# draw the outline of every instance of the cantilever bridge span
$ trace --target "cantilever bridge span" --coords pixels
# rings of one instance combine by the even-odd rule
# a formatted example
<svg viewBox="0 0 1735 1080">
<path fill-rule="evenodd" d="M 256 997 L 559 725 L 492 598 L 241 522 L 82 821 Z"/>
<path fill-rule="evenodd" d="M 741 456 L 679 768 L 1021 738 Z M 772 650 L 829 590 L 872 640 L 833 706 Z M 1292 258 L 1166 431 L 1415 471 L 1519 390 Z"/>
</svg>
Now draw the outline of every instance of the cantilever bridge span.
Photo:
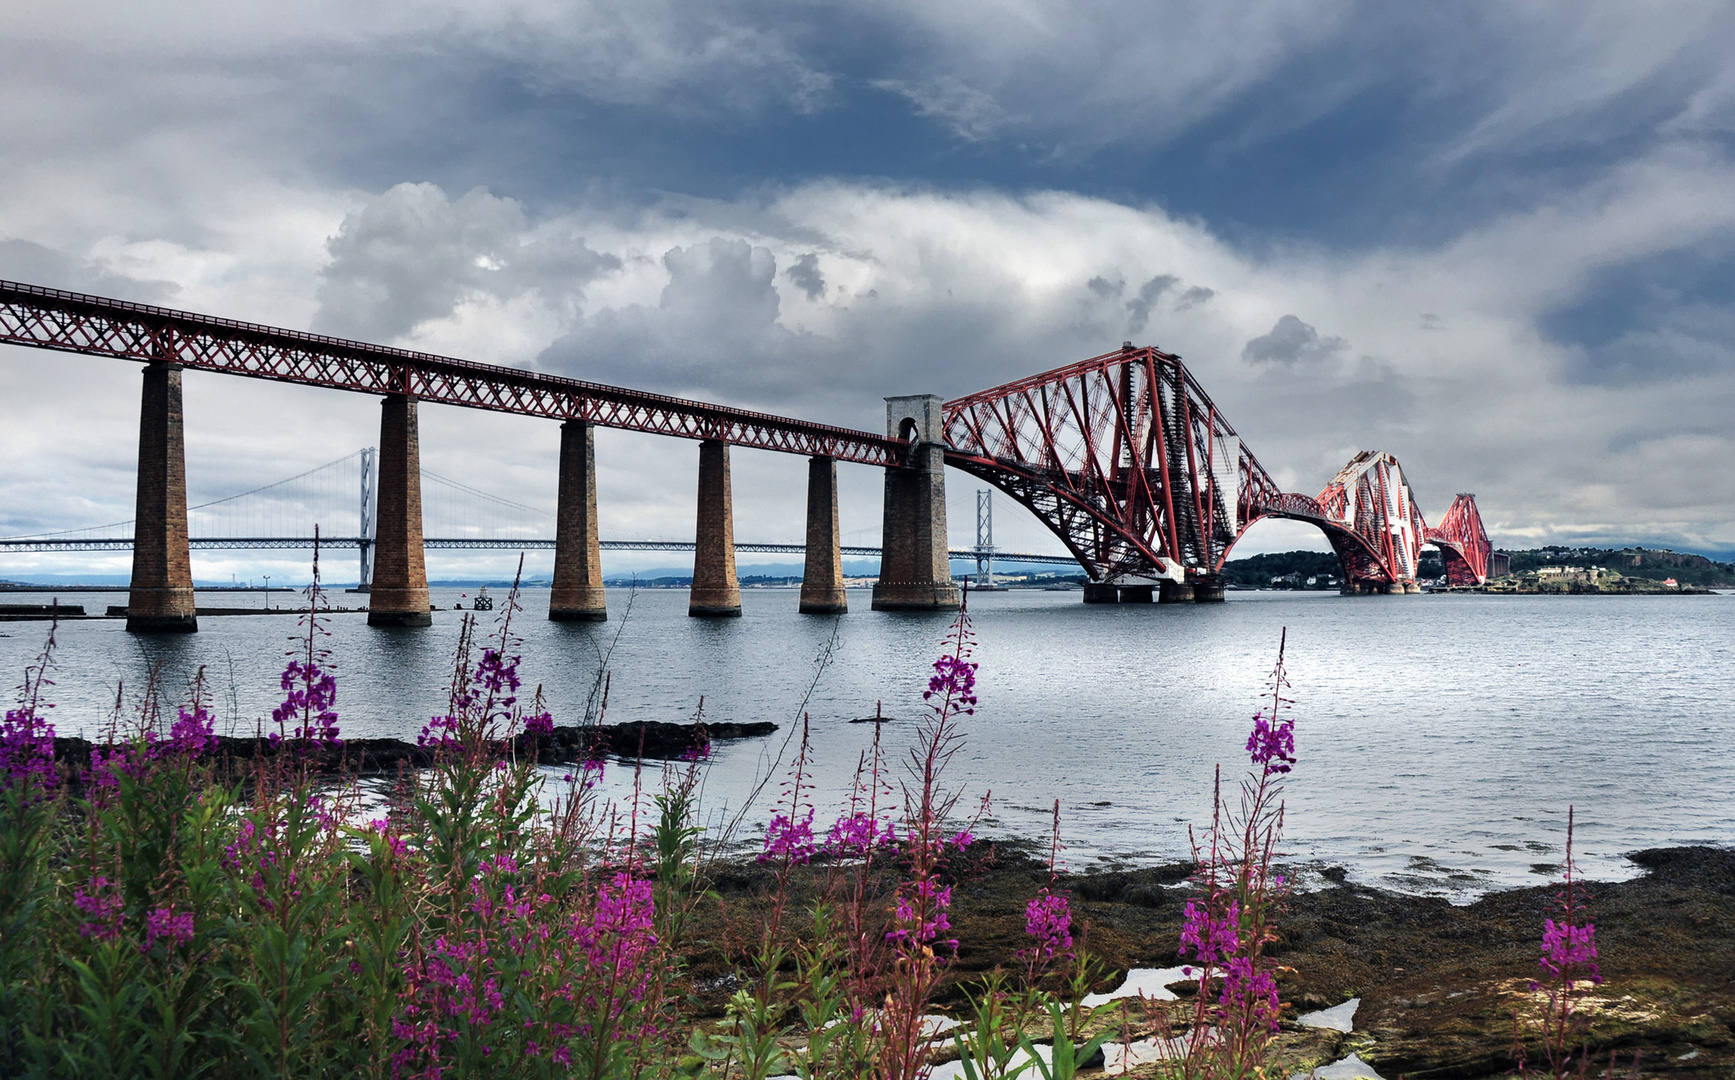
<svg viewBox="0 0 1735 1080">
<path fill-rule="evenodd" d="M 383 397 L 371 623 L 420 626 L 429 622 L 422 533 L 417 404 L 423 401 L 563 420 L 551 619 L 605 619 L 597 531 L 593 428 L 601 425 L 701 441 L 692 615 L 739 615 L 728 451 L 733 445 L 810 457 L 804 612 L 844 611 L 834 469 L 839 461 L 883 467 L 886 480 L 882 566 L 875 609 L 955 607 L 945 529 L 944 464 L 991 482 L 1028 508 L 1058 536 L 1092 581 L 1086 600 L 1221 599 L 1220 570 L 1233 544 L 1263 516 L 1308 521 L 1323 530 L 1343 562 L 1347 591 L 1413 591 L 1420 546 L 1438 546 L 1454 584 L 1484 581 L 1490 548 L 1472 497 L 1461 494 L 1436 529 L 1426 526 L 1396 458 L 1384 453 L 1360 453 L 1317 497 L 1282 492 L 1175 355 L 1133 346 L 950 402 L 931 395 L 887 398 L 887 433 L 882 435 L 537 373 L 17 283 L 0 282 L 0 342 L 145 363 L 130 629 L 193 630 L 180 374 L 187 369 L 379 394 Z"/>
<path fill-rule="evenodd" d="M 1452 585 L 1484 583 L 1491 549 L 1472 495 L 1460 494 L 1436 529 L 1427 526 L 1396 458 L 1385 452 L 1360 452 L 1316 497 L 1282 491 L 1175 355 L 1127 343 L 1122 349 L 944 404 L 947 462 L 998 486 L 1048 524 L 1096 581 L 1106 585 L 1180 598 L 1203 589 L 1211 592 L 1230 550 L 1254 522 L 1270 516 L 1311 523 L 1322 530 L 1343 562 L 1345 591 L 1415 591 L 1420 548 L 1431 543 L 1440 550 Z"/>
</svg>

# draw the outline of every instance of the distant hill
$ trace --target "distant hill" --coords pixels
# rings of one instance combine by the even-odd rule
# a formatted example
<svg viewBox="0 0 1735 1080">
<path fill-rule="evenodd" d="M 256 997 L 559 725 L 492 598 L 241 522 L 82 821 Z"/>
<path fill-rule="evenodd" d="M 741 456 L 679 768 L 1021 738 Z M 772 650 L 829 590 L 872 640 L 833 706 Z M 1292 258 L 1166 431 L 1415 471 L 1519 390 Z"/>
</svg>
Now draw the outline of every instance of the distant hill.
<svg viewBox="0 0 1735 1080">
<path fill-rule="evenodd" d="M 1223 576 L 1227 582 L 1243 588 L 1271 588 L 1277 578 L 1276 587 L 1309 588 L 1306 582 L 1310 577 L 1316 579 L 1312 588 L 1336 588 L 1335 582 L 1341 571 L 1337 557 L 1333 552 L 1303 551 L 1268 553 L 1230 561 L 1224 565 Z"/>
<path fill-rule="evenodd" d="M 1596 566 L 1616 570 L 1624 576 L 1659 581 L 1672 578 L 1681 584 L 1717 588 L 1735 587 L 1735 564 L 1716 562 L 1702 555 L 1638 547 L 1618 549 L 1554 546 L 1525 550 L 1497 549 L 1511 558 L 1511 573 L 1533 572 L 1544 566 Z M 1341 572 L 1336 555 L 1330 552 L 1295 551 L 1258 555 L 1225 563 L 1224 579 L 1244 588 L 1305 588 L 1308 577 L 1317 579 L 1313 588 L 1328 588 L 1327 579 L 1335 579 Z M 1417 570 L 1421 579 L 1437 578 L 1444 572 L 1436 553 L 1426 549 Z"/>
<path fill-rule="evenodd" d="M 1638 547 L 1615 549 L 1580 547 L 1549 546 L 1544 548 L 1503 552 L 1510 556 L 1512 573 L 1532 572 L 1544 566 L 1598 566 L 1616 570 L 1625 576 L 1660 581 L 1673 577 L 1678 583 L 1717 588 L 1735 587 L 1735 564 L 1716 562 L 1704 556 L 1665 549 L 1649 549 Z"/>
</svg>

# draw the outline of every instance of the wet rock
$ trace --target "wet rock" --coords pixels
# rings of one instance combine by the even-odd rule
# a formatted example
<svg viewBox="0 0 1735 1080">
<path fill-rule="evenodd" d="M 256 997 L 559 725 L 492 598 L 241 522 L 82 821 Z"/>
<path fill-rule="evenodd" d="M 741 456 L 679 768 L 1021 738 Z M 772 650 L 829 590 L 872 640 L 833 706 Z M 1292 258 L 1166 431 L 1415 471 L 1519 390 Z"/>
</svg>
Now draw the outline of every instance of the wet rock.
<svg viewBox="0 0 1735 1080">
<path fill-rule="evenodd" d="M 600 756 L 665 759 L 705 753 L 713 742 L 766 736 L 778 730 L 778 724 L 721 722 L 707 724 L 640 722 L 611 725 L 554 728 L 553 734 L 535 738 L 521 734 L 499 745 L 499 750 L 551 764 L 570 764 Z M 406 768 L 423 768 L 435 763 L 436 749 L 401 740 L 386 738 L 346 738 L 339 747 L 310 747 L 287 743 L 275 745 L 266 739 L 219 736 L 212 756 L 219 762 L 246 763 L 292 755 L 320 771 L 358 775 L 390 774 Z M 88 767 L 95 743 L 78 737 L 56 737 L 55 756 L 74 775 Z"/>
</svg>

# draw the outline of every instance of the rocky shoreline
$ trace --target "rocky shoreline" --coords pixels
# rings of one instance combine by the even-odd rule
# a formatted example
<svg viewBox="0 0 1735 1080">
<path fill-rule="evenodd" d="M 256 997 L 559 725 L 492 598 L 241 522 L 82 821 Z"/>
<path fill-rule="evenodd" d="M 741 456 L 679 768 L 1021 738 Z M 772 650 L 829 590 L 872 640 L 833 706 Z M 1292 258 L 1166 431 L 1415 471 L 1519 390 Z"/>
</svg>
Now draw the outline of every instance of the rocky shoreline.
<svg viewBox="0 0 1735 1080">
<path fill-rule="evenodd" d="M 1274 1056 L 1285 1076 L 1355 1054 L 1387 1079 L 1497 1077 L 1514 1070 L 1515 1019 L 1538 1008 L 1527 983 L 1536 975 L 1543 918 L 1552 914 L 1558 884 L 1494 892 L 1466 906 L 1348 883 L 1327 869 L 1327 887 L 1291 895 L 1272 954 L 1279 963 L 1285 1022 Z M 1605 1063 L 1613 1050 L 1621 1076 L 1638 1054 L 1641 1075 L 1727 1078 L 1735 1064 L 1735 849 L 1689 847 L 1646 850 L 1628 856 L 1643 873 L 1627 881 L 1583 883 L 1587 917 L 1596 924 L 1604 983 L 1583 998 L 1598 1059 Z M 1191 866 L 1061 874 L 1089 949 L 1107 969 L 1095 990 L 1112 990 L 1131 968 L 1174 968 Z M 1024 941 L 1024 904 L 1047 880 L 1046 866 L 1027 848 L 999 842 L 956 867 L 951 926 L 961 944 L 940 1003 L 947 1010 L 961 1007 L 963 987 L 997 965 L 1013 970 Z M 724 910 L 769 888 L 768 874 L 751 864 L 729 863 L 715 868 L 711 881 Z M 727 984 L 731 963 L 701 943 L 728 928 L 710 924 L 699 931 L 693 963 L 694 987 Z M 1301 1027 L 1296 1016 L 1338 1005 L 1360 997 L 1350 1033 Z M 725 995 L 701 996 L 718 1010 Z"/>
<path fill-rule="evenodd" d="M 767 736 L 780 726 L 770 722 L 740 723 L 728 721 L 701 724 L 636 721 L 618 724 L 558 727 L 543 736 L 518 735 L 501 743 L 501 750 L 549 764 L 571 764 L 605 755 L 626 758 L 669 759 L 705 754 L 712 742 Z M 395 773 L 403 768 L 424 768 L 434 763 L 435 749 L 391 738 L 345 738 L 341 746 L 273 744 L 265 738 L 218 736 L 213 756 L 219 761 L 233 764 L 248 763 L 293 754 L 319 771 L 363 776 Z M 92 750 L 103 745 L 77 737 L 56 737 L 55 759 L 80 769 L 88 765 Z"/>
</svg>

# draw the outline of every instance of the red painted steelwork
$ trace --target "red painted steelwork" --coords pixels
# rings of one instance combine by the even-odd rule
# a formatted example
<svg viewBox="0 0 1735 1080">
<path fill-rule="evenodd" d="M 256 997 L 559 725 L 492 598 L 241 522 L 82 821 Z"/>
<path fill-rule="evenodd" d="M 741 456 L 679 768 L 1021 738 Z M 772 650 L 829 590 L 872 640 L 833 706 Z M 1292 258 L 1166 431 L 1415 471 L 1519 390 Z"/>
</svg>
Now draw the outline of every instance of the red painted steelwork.
<svg viewBox="0 0 1735 1080">
<path fill-rule="evenodd" d="M 1427 540 L 1439 549 L 1446 571 L 1447 583 L 1452 586 L 1472 586 L 1486 583 L 1493 549 L 1480 518 L 1473 495 L 1459 493 L 1437 528 L 1427 529 Z"/>
<path fill-rule="evenodd" d="M 1250 517 L 1282 493 L 1176 357 L 1153 348 L 1128 348 L 946 403 L 943 408 L 948 463 L 992 483 L 1031 510 L 1059 536 L 1094 581 L 1213 575 Z"/>
<path fill-rule="evenodd" d="M 1317 497 L 1281 491 L 1176 357 L 1153 348 L 1125 348 L 944 404 L 947 463 L 993 483 L 1029 509 L 1065 543 L 1093 581 L 1208 579 L 1219 573 L 1229 551 L 1252 523 L 1267 516 L 1307 521 L 1326 533 L 1352 586 L 1413 585 L 1421 544 L 1433 542 L 1485 577 L 1487 539 L 1479 532 L 1481 548 L 1460 534 L 1459 520 L 1474 516 L 1474 499 L 1462 495 L 1440 531 L 1428 529 L 1395 457 L 1383 452 L 1359 453 Z M 1459 549 L 1483 552 L 1458 558 Z"/>
<path fill-rule="evenodd" d="M 423 401 L 564 420 L 578 418 L 600 425 L 873 465 L 901 465 L 907 448 L 900 442 L 879 435 L 571 379 L 0 280 L 0 343 L 140 361 L 167 361 L 189 368 L 361 392 L 409 395 Z"/>
</svg>

